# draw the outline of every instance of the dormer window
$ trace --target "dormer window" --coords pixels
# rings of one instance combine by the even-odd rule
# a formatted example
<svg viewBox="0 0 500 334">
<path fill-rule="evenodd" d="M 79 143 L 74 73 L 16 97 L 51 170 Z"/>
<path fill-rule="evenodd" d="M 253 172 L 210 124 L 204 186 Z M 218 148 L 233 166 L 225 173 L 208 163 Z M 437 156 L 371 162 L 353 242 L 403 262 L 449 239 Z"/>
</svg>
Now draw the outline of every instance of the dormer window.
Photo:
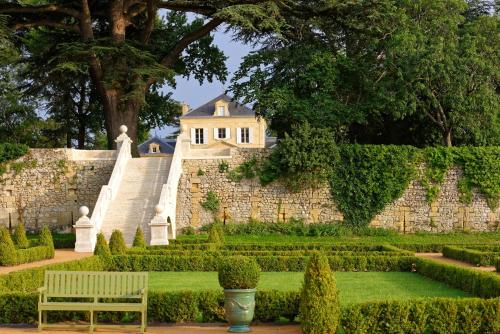
<svg viewBox="0 0 500 334">
<path fill-rule="evenodd" d="M 219 116 L 224 116 L 225 114 L 225 106 L 219 106 L 218 115 Z"/>
<path fill-rule="evenodd" d="M 151 143 L 149 146 L 149 152 L 147 153 L 160 153 L 160 148 L 159 144 L 155 143 Z"/>
</svg>

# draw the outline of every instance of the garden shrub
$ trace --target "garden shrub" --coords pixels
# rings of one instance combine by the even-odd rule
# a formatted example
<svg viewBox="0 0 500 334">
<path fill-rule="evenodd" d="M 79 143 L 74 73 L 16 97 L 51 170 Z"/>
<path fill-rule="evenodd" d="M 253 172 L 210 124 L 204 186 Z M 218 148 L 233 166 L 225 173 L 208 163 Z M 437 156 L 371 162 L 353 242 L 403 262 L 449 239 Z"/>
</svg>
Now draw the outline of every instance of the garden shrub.
<svg viewBox="0 0 500 334">
<path fill-rule="evenodd" d="M 471 293 L 476 296 L 486 298 L 491 298 L 500 297 L 500 276 L 495 273 L 484 272 L 476 270 L 458 267 L 456 266 L 438 263 L 428 259 L 416 258 L 416 270 L 419 274 L 444 283 L 448 285 Z"/>
<path fill-rule="evenodd" d="M 42 227 L 40 234 L 40 245 L 42 245 L 48 247 L 49 249 L 50 258 L 53 258 L 55 253 L 54 248 L 54 244 L 53 240 L 52 235 L 49 228 L 46 225 Z"/>
<path fill-rule="evenodd" d="M 352 305 L 348 305 L 343 309 L 341 323 L 344 333 L 348 334 L 355 333 L 463 333 L 493 333 L 500 329 L 499 315 L 500 299 L 459 299 L 436 298 L 424 300 L 404 301 L 372 302 Z"/>
<path fill-rule="evenodd" d="M 101 256 L 106 259 L 109 259 L 111 256 L 111 252 L 109 246 L 103 233 L 101 233 L 101 232 L 97 234 L 96 245 L 94 249 L 94 255 Z"/>
<path fill-rule="evenodd" d="M 23 223 L 19 223 L 16 227 L 14 233 L 12 237 L 13 241 L 17 248 L 22 249 L 28 248 L 30 244 L 28 238 L 27 240 L 25 228 Z"/>
<path fill-rule="evenodd" d="M 340 308 L 334 275 L 330 268 L 327 257 L 319 253 L 312 255 L 306 267 L 300 301 L 300 313 L 302 331 L 306 334 L 324 334 L 335 333 L 339 324 L 340 314 Z"/>
<path fill-rule="evenodd" d="M 0 162 L 4 162 L 17 159 L 18 158 L 24 155 L 28 152 L 29 147 L 23 144 L 4 143 L 0 143 Z"/>
<path fill-rule="evenodd" d="M 254 258 L 239 256 L 225 258 L 220 261 L 218 268 L 218 280 L 220 285 L 225 289 L 252 289 L 256 288 L 260 277 L 260 268 Z"/>
<path fill-rule="evenodd" d="M 211 248 L 218 248 L 223 245 L 224 241 L 224 231 L 221 223 L 215 223 L 211 224 L 207 241 L 207 243 L 212 244 L 214 247 Z"/>
<path fill-rule="evenodd" d="M 76 235 L 73 233 L 53 233 L 52 236 L 55 249 L 74 249 L 76 240 Z M 30 233 L 26 236 L 32 245 L 40 245 L 40 233 L 34 234 Z"/>
<path fill-rule="evenodd" d="M 494 265 L 495 258 L 499 255 L 492 252 L 484 252 L 476 250 L 471 249 L 467 249 L 450 246 L 444 246 L 442 252 L 443 256 L 454 259 L 469 263 L 478 266 L 485 266 Z"/>
<path fill-rule="evenodd" d="M 122 255 L 126 253 L 127 252 L 127 248 L 122 232 L 119 230 L 114 230 L 111 235 L 109 242 L 109 246 L 110 250 L 113 255 Z"/>
<path fill-rule="evenodd" d="M 497 257 L 495 264 L 496 272 L 500 273 L 500 257 Z"/>
<path fill-rule="evenodd" d="M 17 253 L 16 249 L 9 232 L 6 227 L 0 227 L 0 265 L 11 266 L 17 264 Z"/>
<path fill-rule="evenodd" d="M 142 229 L 138 226 L 135 234 L 132 246 L 134 247 L 141 248 L 146 248 L 147 244 L 146 243 Z"/>
</svg>

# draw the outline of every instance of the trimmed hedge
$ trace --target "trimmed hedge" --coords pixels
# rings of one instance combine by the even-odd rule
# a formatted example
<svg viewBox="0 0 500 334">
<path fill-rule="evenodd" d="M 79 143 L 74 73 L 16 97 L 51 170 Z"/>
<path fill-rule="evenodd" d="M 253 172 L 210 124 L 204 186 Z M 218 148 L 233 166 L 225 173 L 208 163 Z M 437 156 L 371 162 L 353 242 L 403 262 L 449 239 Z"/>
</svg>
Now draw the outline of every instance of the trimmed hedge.
<svg viewBox="0 0 500 334">
<path fill-rule="evenodd" d="M 357 333 L 467 333 L 492 333 L 500 330 L 500 299 L 452 299 L 440 298 L 415 301 L 404 301 L 374 302 L 350 305 L 343 310 L 341 323 L 346 334 Z"/>
<path fill-rule="evenodd" d="M 10 292 L 14 291 L 19 292 L 31 292 L 36 291 L 39 287 L 43 286 L 44 274 L 45 270 L 92 271 L 102 271 L 106 269 L 104 262 L 97 256 L 93 256 L 88 258 L 58 264 L 54 264 L 36 268 L 12 272 L 4 275 L 0 275 L 0 293 Z"/>
<path fill-rule="evenodd" d="M 496 257 L 500 255 L 492 252 L 483 252 L 478 250 L 461 248 L 450 246 L 445 246 L 442 251 L 443 255 L 448 258 L 459 260 L 465 262 L 478 266 L 489 266 L 494 264 Z"/>
<path fill-rule="evenodd" d="M 173 256 L 151 255 L 118 255 L 112 257 L 109 270 L 118 271 L 217 271 L 220 260 L 228 256 Z M 416 258 L 412 256 L 328 256 L 329 263 L 333 271 L 410 271 L 415 262 Z M 304 271 L 308 258 L 307 256 L 259 256 L 255 258 L 262 271 L 287 272 L 299 272 Z"/>
<path fill-rule="evenodd" d="M 319 250 L 323 252 L 328 251 L 351 251 L 355 252 L 360 251 L 388 251 L 392 252 L 396 250 L 389 245 L 372 244 L 364 245 L 353 244 L 351 245 L 335 245 L 323 243 L 292 243 L 288 244 L 278 243 L 258 243 L 254 244 L 250 243 L 238 244 L 226 244 L 217 249 L 223 251 L 292 251 Z M 214 248 L 214 245 L 201 241 L 203 242 L 173 243 L 168 246 L 151 246 L 147 248 L 147 250 L 154 251 L 166 251 L 182 250 L 186 251 L 191 250 L 210 250 Z M 405 249 L 398 249 L 398 252 L 405 253 Z"/>
<path fill-rule="evenodd" d="M 265 251 L 255 251 L 247 250 L 239 251 L 217 250 L 208 251 L 196 250 L 163 250 L 159 249 L 155 250 L 146 250 L 139 248 L 133 248 L 128 249 L 127 254 L 130 255 L 153 255 L 176 256 L 234 256 L 238 255 L 247 256 L 308 256 L 318 251 L 312 250 Z M 322 251 L 323 254 L 331 256 L 394 256 L 409 255 L 413 256 L 413 253 L 408 251 L 397 252 L 391 251 Z"/>
<path fill-rule="evenodd" d="M 153 291 L 148 292 L 148 321 L 173 323 L 178 322 L 224 322 L 224 297 L 221 290 L 211 290 L 195 292 L 188 291 L 182 292 Z M 299 300 L 299 292 L 284 292 L 273 290 L 267 291 L 263 290 L 256 293 L 256 305 L 254 321 L 269 322 L 275 321 L 285 318 L 293 321 L 298 314 Z M 17 323 L 35 323 L 38 318 L 37 307 L 38 297 L 37 293 L 10 292 L 0 295 L 0 323 L 12 324 Z M 114 313 L 98 314 L 98 321 L 137 321 L 140 315 L 132 313 L 126 314 Z M 74 320 L 87 319 L 85 314 L 70 312 L 51 312 L 53 317 L 60 319 L 70 319 Z"/>
<path fill-rule="evenodd" d="M 73 233 L 54 233 L 52 234 L 54 246 L 55 249 L 74 249 L 76 240 L 76 235 Z M 40 239 L 40 235 L 39 233 L 33 234 L 28 232 L 27 236 L 30 241 L 32 245 L 38 245 L 40 242 L 39 237 Z"/>
<path fill-rule="evenodd" d="M 428 259 L 416 258 L 416 270 L 419 274 L 444 283 L 461 290 L 469 292 L 477 297 L 490 298 L 500 297 L 500 276 L 494 273 L 484 272 L 476 270 L 458 267 L 456 266 L 438 263 Z"/>
<path fill-rule="evenodd" d="M 12 266 L 20 264 L 33 262 L 45 259 L 49 259 L 54 257 L 54 251 L 53 244 L 51 244 L 51 240 L 50 231 L 47 229 L 44 230 L 43 244 L 39 246 L 22 249 L 16 249 L 12 240 L 10 234 L 6 228 L 1 228 L 0 231 L 1 236 L 0 239 L 0 265 L 8 266 Z"/>
<path fill-rule="evenodd" d="M 499 256 L 496 260 L 495 267 L 496 268 L 496 272 L 499 272 L 500 274 L 500 258 Z"/>
</svg>

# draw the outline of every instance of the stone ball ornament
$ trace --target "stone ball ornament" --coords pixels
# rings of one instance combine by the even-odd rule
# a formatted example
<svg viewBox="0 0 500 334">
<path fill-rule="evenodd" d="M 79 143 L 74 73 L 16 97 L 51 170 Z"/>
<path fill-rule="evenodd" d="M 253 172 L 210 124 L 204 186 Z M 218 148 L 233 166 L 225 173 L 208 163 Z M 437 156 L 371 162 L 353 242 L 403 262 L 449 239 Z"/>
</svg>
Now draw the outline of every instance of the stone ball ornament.
<svg viewBox="0 0 500 334">
<path fill-rule="evenodd" d="M 126 133 L 128 131 L 128 127 L 125 125 L 121 125 L 119 129 L 121 131 L 119 132 L 123 134 Z"/>
<path fill-rule="evenodd" d="M 87 216 L 89 213 L 89 208 L 86 206 L 81 206 L 79 209 L 79 214 L 82 216 Z"/>
<path fill-rule="evenodd" d="M 157 215 L 161 214 L 163 211 L 163 207 L 160 205 L 156 205 L 155 207 L 155 211 Z"/>
</svg>

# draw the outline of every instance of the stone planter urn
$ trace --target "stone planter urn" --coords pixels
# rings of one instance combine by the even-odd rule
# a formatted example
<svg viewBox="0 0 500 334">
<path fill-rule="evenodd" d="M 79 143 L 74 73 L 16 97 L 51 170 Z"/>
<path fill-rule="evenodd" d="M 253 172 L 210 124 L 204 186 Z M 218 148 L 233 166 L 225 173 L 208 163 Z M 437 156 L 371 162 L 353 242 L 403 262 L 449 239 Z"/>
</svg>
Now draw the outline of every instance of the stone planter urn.
<svg viewBox="0 0 500 334">
<path fill-rule="evenodd" d="M 241 256 L 235 256 L 223 260 L 219 266 L 218 275 L 220 285 L 224 288 L 225 300 L 224 306 L 225 310 L 225 316 L 230 326 L 227 332 L 238 333 L 246 333 L 251 331 L 250 324 L 254 317 L 256 289 L 260 275 L 260 269 L 255 259 Z"/>
<path fill-rule="evenodd" d="M 256 289 L 224 289 L 225 301 L 224 305 L 226 318 L 230 326 L 228 331 L 235 333 L 246 333 L 251 331 L 250 326 L 249 326 L 254 317 L 255 303 L 255 297 Z"/>
</svg>

